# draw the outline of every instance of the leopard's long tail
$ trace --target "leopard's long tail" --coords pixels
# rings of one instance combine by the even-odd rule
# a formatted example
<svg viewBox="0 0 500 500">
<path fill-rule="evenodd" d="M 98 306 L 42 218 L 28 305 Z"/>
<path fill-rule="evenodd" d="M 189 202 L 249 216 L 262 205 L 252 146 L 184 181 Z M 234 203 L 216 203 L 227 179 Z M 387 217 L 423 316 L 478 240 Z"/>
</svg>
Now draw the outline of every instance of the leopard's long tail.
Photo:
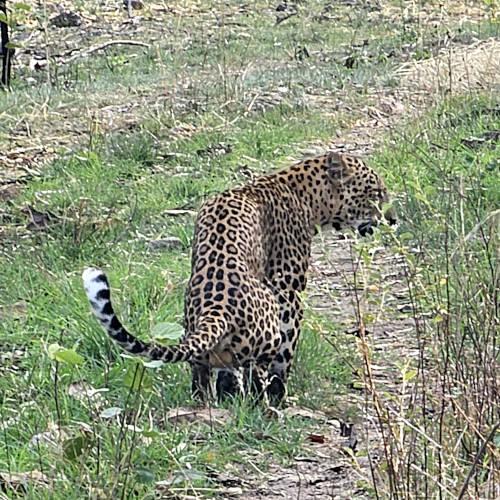
<svg viewBox="0 0 500 500">
<path fill-rule="evenodd" d="M 95 268 L 86 268 L 82 275 L 85 291 L 94 314 L 110 337 L 114 340 L 127 352 L 154 360 L 159 360 L 169 363 L 185 361 L 198 357 L 215 346 L 225 332 L 225 325 L 210 318 L 199 321 L 197 332 L 187 337 L 184 342 L 174 346 L 162 346 L 157 344 L 143 342 L 127 331 L 115 313 L 111 301 L 111 294 L 108 279 L 103 271 Z M 202 337 L 209 340 L 204 342 L 200 341 Z"/>
</svg>

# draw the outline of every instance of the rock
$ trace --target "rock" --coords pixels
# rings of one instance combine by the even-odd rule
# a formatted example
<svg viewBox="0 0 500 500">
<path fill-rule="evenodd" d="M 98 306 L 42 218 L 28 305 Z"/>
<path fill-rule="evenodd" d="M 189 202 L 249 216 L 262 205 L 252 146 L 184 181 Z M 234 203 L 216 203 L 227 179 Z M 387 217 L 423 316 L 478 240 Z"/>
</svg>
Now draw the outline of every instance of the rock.
<svg viewBox="0 0 500 500">
<path fill-rule="evenodd" d="M 50 19 L 50 24 L 59 28 L 76 27 L 81 25 L 81 19 L 79 15 L 74 12 L 70 11 L 63 11 L 54 17 Z"/>
<path fill-rule="evenodd" d="M 143 9 L 144 5 L 145 4 L 141 1 L 143 0 L 131 0 L 130 3 L 131 8 L 135 10 L 139 10 Z M 126 8 L 128 8 L 129 2 L 129 0 L 123 0 L 123 3 Z"/>
</svg>

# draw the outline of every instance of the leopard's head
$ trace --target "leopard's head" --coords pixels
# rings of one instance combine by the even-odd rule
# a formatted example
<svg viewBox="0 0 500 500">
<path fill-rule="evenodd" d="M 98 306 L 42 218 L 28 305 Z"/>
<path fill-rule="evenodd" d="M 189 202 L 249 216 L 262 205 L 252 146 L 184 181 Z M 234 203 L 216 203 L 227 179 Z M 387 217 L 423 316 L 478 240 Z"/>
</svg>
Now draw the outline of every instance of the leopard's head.
<svg viewBox="0 0 500 500">
<path fill-rule="evenodd" d="M 330 201 L 329 222 L 335 229 L 355 228 L 362 236 L 373 233 L 373 227 L 383 222 L 393 225 L 397 222 L 394 208 L 386 206 L 390 200 L 388 191 L 381 177 L 370 167 L 361 160 L 353 156 L 331 153 L 328 157 L 325 167 L 329 181 L 333 188 L 333 200 Z"/>
</svg>

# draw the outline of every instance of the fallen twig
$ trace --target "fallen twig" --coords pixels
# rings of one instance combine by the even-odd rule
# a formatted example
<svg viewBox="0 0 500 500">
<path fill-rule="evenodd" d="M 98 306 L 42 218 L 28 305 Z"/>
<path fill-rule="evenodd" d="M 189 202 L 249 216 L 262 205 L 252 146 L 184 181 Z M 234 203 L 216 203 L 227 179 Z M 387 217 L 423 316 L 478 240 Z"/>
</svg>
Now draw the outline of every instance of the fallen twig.
<svg viewBox="0 0 500 500">
<path fill-rule="evenodd" d="M 482 444 L 471 466 L 466 478 L 458 495 L 458 500 L 460 500 L 464 497 L 467 492 L 468 486 L 470 481 L 473 476 L 477 466 L 479 462 L 482 458 L 486 449 L 487 444 L 494 439 L 496 433 L 500 426 L 500 422 L 497 422 L 495 426 L 491 430 L 489 434 Z"/>
<path fill-rule="evenodd" d="M 104 49 L 110 46 L 117 45 L 132 45 L 150 48 L 151 46 L 150 44 L 138 41 L 132 40 L 113 40 L 97 45 L 93 46 L 86 50 L 80 52 L 72 56 L 65 60 L 64 59 L 60 60 L 60 64 L 67 64 L 73 61 L 78 58 L 82 57 L 86 57 L 93 53 Z"/>
<path fill-rule="evenodd" d="M 278 25 L 292 17 L 298 14 L 298 12 L 296 11 L 292 11 L 288 13 L 277 18 L 276 21 L 276 25 Z"/>
<path fill-rule="evenodd" d="M 0 186 L 3 186 L 17 184 L 25 184 L 33 179 L 33 176 L 27 175 L 26 176 L 22 176 L 13 178 L 0 179 Z"/>
</svg>

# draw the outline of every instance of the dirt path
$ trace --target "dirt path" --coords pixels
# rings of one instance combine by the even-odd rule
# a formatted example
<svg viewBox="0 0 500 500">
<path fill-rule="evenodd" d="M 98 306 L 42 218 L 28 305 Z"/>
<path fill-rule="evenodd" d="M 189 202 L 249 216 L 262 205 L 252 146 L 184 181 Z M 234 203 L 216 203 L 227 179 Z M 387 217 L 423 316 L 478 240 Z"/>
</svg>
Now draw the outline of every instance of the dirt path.
<svg viewBox="0 0 500 500">
<path fill-rule="evenodd" d="M 406 281 L 404 259 L 385 248 L 376 248 L 369 268 L 360 266 L 353 240 L 330 234 L 313 246 L 313 264 L 309 280 L 309 303 L 314 310 L 331 317 L 339 328 L 349 332 L 357 332 L 359 324 L 357 318 L 359 309 L 365 318 L 374 318 L 373 323 L 367 326 L 367 334 L 358 340 L 358 350 L 363 368 L 363 352 L 370 352 L 370 367 L 365 365 L 353 386 L 360 388 L 345 396 L 339 396 L 339 407 L 354 407 L 357 417 L 351 422 L 342 422 L 312 412 L 311 417 L 317 420 L 322 443 L 309 443 L 303 457 L 297 457 L 291 467 L 272 466 L 264 478 L 254 478 L 247 490 L 240 498 L 247 500 L 262 498 L 268 500 L 289 499 L 318 500 L 354 498 L 359 499 L 372 498 L 376 494 L 385 499 L 389 495 L 377 471 L 378 466 L 384 458 L 384 434 L 388 428 L 381 428 L 377 413 L 382 408 L 397 418 L 398 410 L 396 402 L 404 402 L 405 408 L 415 403 L 404 384 L 403 375 L 404 366 L 420 355 L 409 291 Z M 500 66 L 500 42 L 496 39 L 461 48 L 420 64 L 405 65 L 397 72 L 403 77 L 400 89 L 373 94 L 372 105 L 366 108 L 366 119 L 328 146 L 333 150 L 365 155 L 374 150 L 382 137 L 403 121 L 417 116 L 434 103 L 451 87 L 458 93 L 493 87 L 499 84 Z M 447 58 L 449 72 L 444 69 Z M 377 492 L 373 489 L 374 475 Z"/>
<path fill-rule="evenodd" d="M 362 294 L 361 274 L 369 270 L 370 278 L 366 284 L 379 298 L 384 295 L 383 301 L 373 300 L 362 306 L 365 317 L 371 316 L 378 319 L 369 327 L 366 342 L 372 352 L 372 381 L 378 393 L 389 399 L 392 395 L 399 399 L 402 394 L 402 377 L 399 364 L 418 355 L 408 291 L 405 282 L 404 262 L 399 256 L 391 254 L 382 248 L 377 248 L 372 267 L 363 271 L 352 261 L 356 259 L 352 240 L 329 235 L 322 244 L 316 244 L 313 251 L 314 263 L 309 285 L 309 301 L 315 311 L 331 316 L 340 329 L 354 333 L 359 325 L 356 319 L 356 294 Z M 248 499 L 263 498 L 274 500 L 286 498 L 314 499 L 351 498 L 371 498 L 371 481 L 370 460 L 374 469 L 383 457 L 382 437 L 374 405 L 368 392 L 360 389 L 339 398 L 339 407 L 355 408 L 356 420 L 349 422 L 341 422 L 318 413 L 311 412 L 311 417 L 317 420 L 321 444 L 309 443 L 303 457 L 297 457 L 292 467 L 273 466 L 262 481 L 257 480 L 242 498 Z M 361 387 L 367 380 L 360 373 L 353 387 Z"/>
</svg>

